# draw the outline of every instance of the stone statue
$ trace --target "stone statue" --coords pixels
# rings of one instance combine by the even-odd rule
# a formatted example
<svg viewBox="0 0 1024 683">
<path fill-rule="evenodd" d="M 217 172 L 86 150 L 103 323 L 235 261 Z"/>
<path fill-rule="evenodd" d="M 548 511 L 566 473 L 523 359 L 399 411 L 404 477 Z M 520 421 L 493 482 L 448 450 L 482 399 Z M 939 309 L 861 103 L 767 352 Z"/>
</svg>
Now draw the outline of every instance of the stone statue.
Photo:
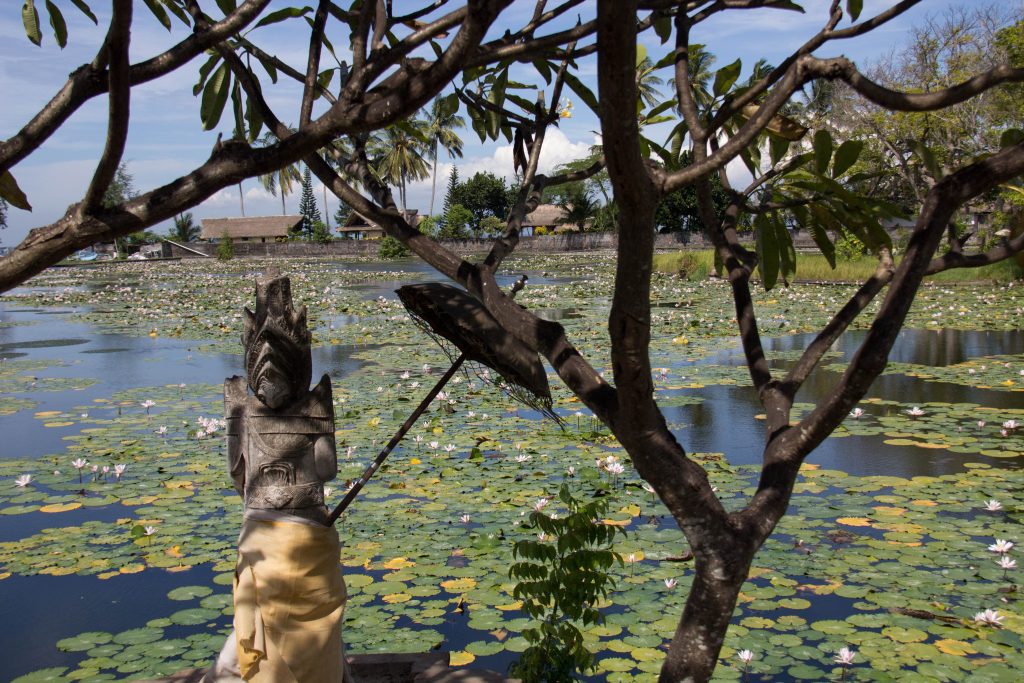
<svg viewBox="0 0 1024 683">
<path fill-rule="evenodd" d="M 228 468 L 237 492 L 243 497 L 244 511 L 234 583 L 234 630 L 206 681 L 334 683 L 350 680 L 345 667 L 341 628 L 347 591 L 340 570 L 338 533 L 327 521 L 323 484 L 336 476 L 337 466 L 331 384 L 327 375 L 310 391 L 312 365 L 305 307 L 293 309 L 289 279 L 270 268 L 264 277 L 257 280 L 255 313 L 246 309 L 243 336 L 247 377 L 232 377 L 225 381 Z"/>
</svg>

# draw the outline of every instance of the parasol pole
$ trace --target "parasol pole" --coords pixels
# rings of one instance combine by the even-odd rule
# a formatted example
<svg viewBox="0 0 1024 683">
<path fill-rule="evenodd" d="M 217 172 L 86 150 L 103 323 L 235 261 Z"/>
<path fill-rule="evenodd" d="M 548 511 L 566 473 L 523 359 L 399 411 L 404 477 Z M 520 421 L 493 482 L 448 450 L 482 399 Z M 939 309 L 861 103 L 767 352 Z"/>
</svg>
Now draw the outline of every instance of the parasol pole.
<svg viewBox="0 0 1024 683">
<path fill-rule="evenodd" d="M 355 480 L 343 499 L 334 509 L 327 521 L 328 526 L 333 525 L 341 514 L 347 509 L 366 483 L 376 472 L 394 448 L 408 432 L 466 360 L 466 355 L 462 352 L 414 411 L 406 420 L 370 465 L 366 468 L 361 477 Z M 523 275 L 513 285 L 509 295 L 513 297 L 526 285 L 527 275 Z"/>
</svg>

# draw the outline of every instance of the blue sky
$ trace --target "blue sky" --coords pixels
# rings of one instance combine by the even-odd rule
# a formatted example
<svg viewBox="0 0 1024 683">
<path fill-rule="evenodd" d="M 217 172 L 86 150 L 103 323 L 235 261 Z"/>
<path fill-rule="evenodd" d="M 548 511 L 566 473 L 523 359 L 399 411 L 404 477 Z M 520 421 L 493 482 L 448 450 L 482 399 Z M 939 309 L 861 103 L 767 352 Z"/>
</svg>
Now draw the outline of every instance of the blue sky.
<svg viewBox="0 0 1024 683">
<path fill-rule="evenodd" d="M 189 171 L 207 158 L 218 131 L 202 132 L 199 120 L 199 101 L 191 92 L 201 60 L 197 60 L 162 80 L 133 89 L 131 125 L 125 158 L 138 190 L 147 191 Z M 20 20 L 20 3 L 9 2 L 0 16 L 0 92 L 4 93 L 0 114 L 0 137 L 7 138 L 20 128 L 53 96 L 73 69 L 91 60 L 105 32 L 105 2 L 90 3 L 101 20 L 98 28 L 66 2 L 59 2 L 69 23 L 70 42 L 63 51 L 56 46 L 43 15 L 44 40 L 41 48 L 27 41 Z M 11 208 L 8 213 L 8 228 L 0 233 L 0 244 L 13 247 L 31 228 L 55 221 L 83 194 L 104 144 L 107 100 L 98 97 L 84 106 L 32 156 L 22 161 L 12 171 L 35 209 L 30 213 Z M 718 67 L 741 57 L 746 70 L 761 56 L 777 64 L 825 22 L 829 0 L 805 0 L 806 14 L 765 10 L 729 12 L 702 25 L 693 37 L 716 55 Z M 864 37 L 827 45 L 819 56 L 844 54 L 863 65 L 905 43 L 908 29 L 925 17 L 958 4 L 972 5 L 975 0 L 925 0 L 901 18 Z M 544 170 L 586 154 L 598 127 L 596 117 L 574 98 L 573 116 L 549 134 L 542 165 Z M 511 173 L 511 147 L 492 143 L 483 145 L 469 128 L 461 133 L 466 145 L 464 158 L 456 161 L 462 179 L 484 169 L 508 177 Z M 132 36 L 132 62 L 148 58 L 185 36 L 179 25 L 171 35 L 150 15 L 142 3 L 137 3 Z M 305 24 L 288 23 L 258 31 L 258 44 L 294 65 L 305 64 Z M 264 191 L 255 178 L 243 182 L 246 216 L 280 214 L 281 202 Z M 240 215 L 237 186 L 219 192 L 191 211 L 198 218 Z M 285 121 L 298 119 L 298 88 L 280 83 L 269 90 L 269 100 Z M 409 190 L 409 205 L 426 213 L 430 200 L 430 180 L 414 183 Z M 520 65 L 512 77 L 528 83 L 543 83 L 530 66 Z M 894 4 L 894 0 L 865 0 L 864 17 Z M 438 168 L 438 192 L 442 195 L 451 163 L 443 155 Z M 517 0 L 511 12 L 521 19 L 532 11 L 533 0 Z M 645 43 L 649 54 L 656 59 L 667 51 L 652 34 Z M 593 61 L 581 64 L 581 78 L 592 86 L 595 68 Z M 1022 0 L 999 0 L 991 4 L 1019 10 Z M 287 198 L 288 212 L 297 212 L 297 192 Z M 230 135 L 229 116 L 225 116 L 219 129 Z M 338 201 L 328 194 L 329 214 L 333 214 Z M 271 9 L 295 4 L 274 0 Z M 498 36 L 511 22 L 494 27 Z M 168 227 L 165 223 L 154 228 L 161 233 Z M 324 196 L 317 186 L 318 202 Z"/>
</svg>

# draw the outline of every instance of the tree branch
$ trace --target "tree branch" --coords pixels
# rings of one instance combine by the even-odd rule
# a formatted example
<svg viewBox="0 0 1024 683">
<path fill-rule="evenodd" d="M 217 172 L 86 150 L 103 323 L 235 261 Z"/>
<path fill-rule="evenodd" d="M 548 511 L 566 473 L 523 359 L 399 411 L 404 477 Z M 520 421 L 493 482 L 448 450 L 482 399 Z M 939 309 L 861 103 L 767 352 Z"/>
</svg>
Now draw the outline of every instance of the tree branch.
<svg viewBox="0 0 1024 683">
<path fill-rule="evenodd" d="M 300 109 L 299 122 L 300 127 L 309 123 L 312 117 L 313 102 L 315 98 L 319 82 L 319 66 L 325 28 L 330 0 L 320 0 L 311 26 L 306 72 Z"/>
<path fill-rule="evenodd" d="M 0 172 L 8 170 L 27 156 L 47 139 L 86 101 L 108 91 L 109 78 L 105 71 L 105 63 L 95 62 L 76 69 L 61 89 L 17 134 L 0 144 Z M 128 76 L 131 85 L 135 86 L 158 78 L 177 69 L 225 38 L 236 33 L 254 20 L 268 4 L 270 0 L 246 0 L 235 10 L 207 30 L 196 32 L 161 54 L 131 67 Z"/>
<path fill-rule="evenodd" d="M 108 53 L 109 94 L 107 138 L 104 149 L 81 205 L 81 213 L 90 213 L 101 204 L 104 194 L 114 178 L 124 152 L 130 115 L 130 84 L 128 76 L 130 32 L 132 20 L 132 0 L 113 0 L 111 22 L 106 42 Z"/>
</svg>

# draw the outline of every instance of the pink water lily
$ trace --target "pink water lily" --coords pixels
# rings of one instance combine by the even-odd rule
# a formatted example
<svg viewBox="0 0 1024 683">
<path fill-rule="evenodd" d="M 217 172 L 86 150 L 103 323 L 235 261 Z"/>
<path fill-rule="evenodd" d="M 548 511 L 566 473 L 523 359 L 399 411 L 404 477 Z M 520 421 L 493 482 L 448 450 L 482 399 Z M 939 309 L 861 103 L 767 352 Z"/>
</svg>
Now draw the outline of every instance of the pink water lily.
<svg viewBox="0 0 1024 683">
<path fill-rule="evenodd" d="M 750 663 L 754 658 L 754 654 L 751 650 L 746 649 L 740 650 L 737 654 L 737 658 L 746 665 Z"/>
<path fill-rule="evenodd" d="M 838 652 L 834 657 L 833 661 L 843 666 L 849 666 L 853 663 L 856 653 L 856 651 L 844 646 Z"/>
<path fill-rule="evenodd" d="M 664 579 L 664 584 L 667 589 L 673 589 L 677 584 L 677 580 L 673 578 Z"/>
<path fill-rule="evenodd" d="M 31 483 L 32 479 L 32 475 L 20 475 L 15 479 L 15 483 L 17 487 L 22 488 L 27 487 Z"/>
<path fill-rule="evenodd" d="M 1003 507 L 1000 502 L 993 499 L 986 501 L 984 509 L 988 511 L 999 511 L 1003 509 Z"/>
</svg>

